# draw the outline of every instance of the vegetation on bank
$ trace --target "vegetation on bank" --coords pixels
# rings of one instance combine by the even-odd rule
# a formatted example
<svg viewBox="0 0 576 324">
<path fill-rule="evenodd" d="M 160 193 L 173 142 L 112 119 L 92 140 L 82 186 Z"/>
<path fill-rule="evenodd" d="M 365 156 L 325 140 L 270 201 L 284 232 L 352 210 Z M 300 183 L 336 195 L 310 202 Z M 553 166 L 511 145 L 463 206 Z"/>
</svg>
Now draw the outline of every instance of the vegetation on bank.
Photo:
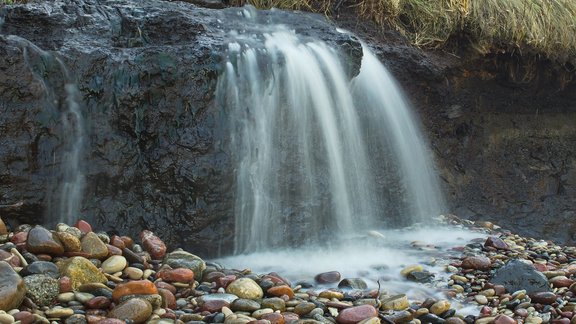
<svg viewBox="0 0 576 324">
<path fill-rule="evenodd" d="M 505 51 L 528 51 L 562 63 L 569 62 L 576 64 L 576 1 L 572 0 L 361 0 L 351 3 L 340 0 L 245 0 L 257 7 L 262 8 L 274 7 L 288 9 L 297 9 L 328 13 L 335 8 L 351 7 L 355 9 L 360 17 L 371 20 L 381 25 L 391 24 L 410 39 L 416 46 L 439 47 L 452 38 L 466 38 L 478 50 L 483 53 L 491 53 Z M 239 2 L 244 0 L 233 0 Z"/>
</svg>

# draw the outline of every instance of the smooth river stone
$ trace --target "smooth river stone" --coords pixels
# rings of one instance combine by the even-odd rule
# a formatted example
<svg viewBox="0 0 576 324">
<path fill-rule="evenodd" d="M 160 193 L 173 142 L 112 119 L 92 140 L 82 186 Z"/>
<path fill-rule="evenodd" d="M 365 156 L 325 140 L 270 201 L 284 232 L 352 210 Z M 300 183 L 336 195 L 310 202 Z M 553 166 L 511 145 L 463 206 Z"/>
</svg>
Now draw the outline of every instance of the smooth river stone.
<svg viewBox="0 0 576 324">
<path fill-rule="evenodd" d="M 104 274 L 91 262 L 87 259 L 82 257 L 73 257 L 63 261 L 58 264 L 61 275 L 69 277 L 72 289 L 73 290 L 77 290 L 82 284 L 89 283 L 106 283 L 107 280 Z"/>
<path fill-rule="evenodd" d="M 492 265 L 491 261 L 488 257 L 482 256 L 470 256 L 463 259 L 462 264 L 462 268 L 469 269 L 479 270 L 484 271 L 490 270 Z"/>
<path fill-rule="evenodd" d="M 102 271 L 105 273 L 111 274 L 122 271 L 127 265 L 127 260 L 123 256 L 117 255 L 113 255 L 104 261 L 101 266 Z"/>
<path fill-rule="evenodd" d="M 280 297 L 284 296 L 284 295 L 288 296 L 289 300 L 294 298 L 294 293 L 292 289 L 288 286 L 284 285 L 281 286 L 276 286 L 271 288 L 267 290 L 267 295 L 271 296 Z"/>
<path fill-rule="evenodd" d="M 557 276 L 549 279 L 549 282 L 556 288 L 566 287 L 570 287 L 574 282 L 574 280 L 570 279 L 565 276 L 561 275 L 563 276 Z"/>
<path fill-rule="evenodd" d="M 143 275 L 143 270 L 133 267 L 126 267 L 123 272 L 125 276 L 129 277 L 128 278 L 133 280 L 142 279 Z"/>
<path fill-rule="evenodd" d="M 175 309 L 177 308 L 176 299 L 174 295 L 170 290 L 161 288 L 158 288 L 158 293 L 162 298 L 162 307 L 165 308 L 171 309 Z"/>
<path fill-rule="evenodd" d="M 36 254 L 46 254 L 50 255 L 59 256 L 64 253 L 64 247 L 56 235 L 51 232 L 45 228 L 39 225 L 37 225 L 28 232 L 26 243 L 26 251 Z"/>
<path fill-rule="evenodd" d="M 338 287 L 338 288 L 343 289 L 352 289 L 363 290 L 367 289 L 367 285 L 365 281 L 363 279 L 357 278 L 346 278 L 339 282 Z"/>
<path fill-rule="evenodd" d="M 26 296 L 32 300 L 36 305 L 41 306 L 50 306 L 55 300 L 56 302 L 59 292 L 59 284 L 58 280 L 48 276 L 41 274 L 37 274 L 24 277 L 24 281 L 26 286 Z"/>
<path fill-rule="evenodd" d="M 63 245 L 66 252 L 80 252 L 81 250 L 81 244 L 80 239 L 73 234 L 68 232 L 57 232 L 56 234 Z"/>
<path fill-rule="evenodd" d="M 150 295 L 158 293 L 157 289 L 153 282 L 146 280 L 134 280 L 136 281 L 131 281 L 117 285 L 113 291 L 112 298 L 114 301 L 118 301 L 121 297 L 129 295 Z"/>
<path fill-rule="evenodd" d="M 75 223 L 74 227 L 78 228 L 81 232 L 84 235 L 88 233 L 93 231 L 92 227 L 89 223 L 84 220 L 79 220 Z"/>
<path fill-rule="evenodd" d="M 44 311 L 47 318 L 66 318 L 73 315 L 74 314 L 74 310 L 70 308 L 56 307 Z"/>
<path fill-rule="evenodd" d="M 400 294 L 398 295 L 393 296 L 381 300 L 381 309 L 387 311 L 392 310 L 396 311 L 400 311 L 408 308 L 409 306 L 409 301 L 406 295 L 404 294 Z"/>
<path fill-rule="evenodd" d="M 341 274 L 337 271 L 329 271 L 331 272 L 326 272 L 318 274 L 315 277 L 315 281 L 320 284 L 326 284 L 339 282 L 341 279 Z"/>
<path fill-rule="evenodd" d="M 212 313 L 221 311 L 222 307 L 227 307 L 231 304 L 223 300 L 209 300 L 211 301 L 207 301 L 200 306 L 200 311 L 206 311 Z"/>
<path fill-rule="evenodd" d="M 108 254 L 108 249 L 105 243 L 99 238 L 97 234 L 93 232 L 89 232 L 82 237 L 81 241 L 82 251 L 88 254 L 90 258 L 101 259 L 105 258 Z"/>
<path fill-rule="evenodd" d="M 226 290 L 227 293 L 235 295 L 241 298 L 250 299 L 254 300 L 257 299 L 261 299 L 263 296 L 263 291 L 261 287 L 253 280 L 249 278 L 239 278 L 229 284 Z"/>
<path fill-rule="evenodd" d="M 151 304 L 147 301 L 143 299 L 139 298 L 133 298 L 129 299 L 118 305 L 108 313 L 108 317 L 124 320 L 130 321 L 133 323 L 144 323 L 152 314 L 153 309 Z"/>
<path fill-rule="evenodd" d="M 231 303 L 230 308 L 234 311 L 239 311 L 252 312 L 257 310 L 261 308 L 261 304 L 256 301 L 248 299 L 238 298 Z M 313 304 L 312 304 L 314 309 L 315 305 Z"/>
<path fill-rule="evenodd" d="M 298 314 L 299 315 L 305 315 L 311 312 L 317 306 L 313 303 L 309 302 L 304 302 L 299 304 L 294 307 L 294 313 Z"/>
<path fill-rule="evenodd" d="M 526 290 L 527 293 L 532 293 L 550 290 L 548 280 L 541 272 L 537 271 L 534 267 L 519 260 L 510 260 L 507 264 L 496 270 L 490 281 L 495 284 L 502 285 L 510 292 L 514 292 L 520 290 Z"/>
<path fill-rule="evenodd" d="M 417 264 L 413 265 L 410 265 L 401 270 L 400 273 L 403 277 L 406 277 L 411 273 L 415 271 L 419 271 L 420 272 L 424 271 L 424 269 L 423 265 Z"/>
<path fill-rule="evenodd" d="M 500 238 L 492 236 L 487 238 L 484 244 L 485 247 L 493 247 L 500 250 L 510 250 L 508 244 L 501 239 Z"/>
<path fill-rule="evenodd" d="M 26 290 L 24 281 L 6 261 L 0 261 L 0 310 L 8 311 L 18 307 L 20 305 L 26 294 Z"/>
<path fill-rule="evenodd" d="M 6 313 L 0 313 L 0 323 L 5 324 L 13 323 L 15 322 L 15 318 L 11 315 Z"/>
<path fill-rule="evenodd" d="M 21 276 L 25 276 L 37 274 L 42 274 L 50 277 L 55 279 L 59 279 L 60 275 L 58 268 L 54 263 L 46 261 L 36 261 L 23 268 L 19 273 Z"/>
<path fill-rule="evenodd" d="M 195 275 L 195 279 L 198 280 L 202 279 L 203 272 L 206 268 L 205 262 L 199 257 L 195 255 L 182 250 L 176 250 L 166 255 L 163 260 L 163 264 L 170 266 L 172 268 L 186 268 L 192 270 Z"/>
<path fill-rule="evenodd" d="M 192 270 L 185 268 L 178 268 L 174 269 L 164 269 L 157 272 L 156 277 L 163 280 L 167 282 L 177 282 L 188 283 L 194 281 L 194 273 Z"/>
<path fill-rule="evenodd" d="M 373 306 L 369 305 L 360 305 L 362 306 L 357 306 L 345 309 L 340 312 L 336 318 L 337 323 L 342 324 L 354 324 L 366 319 L 378 316 L 378 312 Z"/>
<path fill-rule="evenodd" d="M 340 300 L 344 298 L 344 294 L 343 293 L 339 291 L 330 290 L 326 290 L 319 293 L 319 297 L 323 298 L 332 299 L 336 299 Z"/>
<path fill-rule="evenodd" d="M 7 227 L 2 219 L 0 217 L 0 235 L 4 235 L 8 234 L 8 230 Z"/>
<path fill-rule="evenodd" d="M 271 313 L 269 314 L 264 314 L 261 316 L 261 320 L 266 321 L 271 324 L 284 324 L 285 322 L 285 320 L 282 314 L 278 313 Z"/>
<path fill-rule="evenodd" d="M 88 309 L 106 309 L 110 306 L 111 302 L 111 300 L 106 297 L 102 296 L 96 296 L 83 303 Z"/>
<path fill-rule="evenodd" d="M 555 294 L 551 292 L 537 292 L 529 295 L 533 303 L 536 303 L 548 305 L 552 304 L 557 301 L 558 296 Z"/>
<path fill-rule="evenodd" d="M 286 305 L 285 301 L 281 298 L 277 297 L 273 297 L 271 298 L 266 298 L 262 300 L 261 305 L 262 308 L 270 308 L 274 310 L 275 311 L 281 311 L 281 312 L 286 310 Z"/>
<path fill-rule="evenodd" d="M 125 243 L 119 236 L 115 235 L 113 235 L 110 239 L 110 244 L 122 250 L 122 249 L 126 248 L 126 244 Z"/>
<path fill-rule="evenodd" d="M 449 310 L 451 306 L 450 302 L 449 302 L 446 300 L 442 300 L 435 302 L 430 308 L 430 312 L 434 314 L 435 315 L 440 315 L 445 312 Z"/>
<path fill-rule="evenodd" d="M 140 233 L 140 238 L 142 242 L 144 248 L 150 255 L 154 260 L 160 260 L 165 256 L 167 248 L 164 242 L 152 232 L 148 230 L 145 230 Z"/>
</svg>

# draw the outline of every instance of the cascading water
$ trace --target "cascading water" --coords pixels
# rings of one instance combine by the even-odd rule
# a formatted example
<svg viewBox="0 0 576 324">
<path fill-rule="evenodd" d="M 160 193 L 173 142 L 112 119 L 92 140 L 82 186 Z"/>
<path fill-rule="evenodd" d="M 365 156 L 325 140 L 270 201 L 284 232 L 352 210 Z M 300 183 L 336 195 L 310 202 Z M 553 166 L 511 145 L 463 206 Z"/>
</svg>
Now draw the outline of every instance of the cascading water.
<svg viewBox="0 0 576 324">
<path fill-rule="evenodd" d="M 235 35 L 234 41 L 229 44 L 225 70 L 219 79 L 217 94 L 218 103 L 225 106 L 231 118 L 231 146 L 237 163 L 236 176 L 236 253 L 262 251 L 278 247 L 340 242 L 371 229 L 411 224 L 443 212 L 442 194 L 432 168 L 426 145 L 405 101 L 390 75 L 371 52 L 365 47 L 360 73 L 351 80 L 338 52 L 324 43 L 316 40 L 300 40 L 295 33 L 279 27 L 277 31 L 269 32 L 260 37 L 252 35 Z"/>
<path fill-rule="evenodd" d="M 45 109 L 47 115 L 55 114 L 60 117 L 57 123 L 59 130 L 58 134 L 61 143 L 59 160 L 60 168 L 53 171 L 53 183 L 49 186 L 48 199 L 49 222 L 61 222 L 72 225 L 78 218 L 81 206 L 82 197 L 85 185 L 85 179 L 81 163 L 85 144 L 85 131 L 84 121 L 81 111 L 81 95 L 74 81 L 64 63 L 59 57 L 43 50 L 26 40 L 15 36 L 9 36 L 10 39 L 21 44 L 26 62 L 36 77 L 42 84 L 47 97 Z"/>
</svg>

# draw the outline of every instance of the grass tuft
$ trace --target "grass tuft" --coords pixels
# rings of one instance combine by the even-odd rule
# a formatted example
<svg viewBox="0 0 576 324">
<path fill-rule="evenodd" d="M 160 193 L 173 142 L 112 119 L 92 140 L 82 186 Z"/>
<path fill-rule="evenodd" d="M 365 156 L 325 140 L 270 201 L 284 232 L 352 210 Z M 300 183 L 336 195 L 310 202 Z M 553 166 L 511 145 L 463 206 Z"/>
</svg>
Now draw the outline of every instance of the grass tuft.
<svg viewBox="0 0 576 324">
<path fill-rule="evenodd" d="M 380 25 L 391 24 L 408 37 L 417 46 L 437 47 L 442 46 L 450 38 L 456 36 L 465 36 L 471 40 L 473 47 L 484 53 L 527 51 L 564 63 L 569 61 L 576 65 L 576 0 L 352 0 L 344 3 L 356 9 L 359 16 L 373 21 Z M 251 4 L 259 8 L 273 8 L 304 10 L 328 13 L 335 7 L 340 7 L 344 0 L 231 0 L 234 5 Z"/>
</svg>

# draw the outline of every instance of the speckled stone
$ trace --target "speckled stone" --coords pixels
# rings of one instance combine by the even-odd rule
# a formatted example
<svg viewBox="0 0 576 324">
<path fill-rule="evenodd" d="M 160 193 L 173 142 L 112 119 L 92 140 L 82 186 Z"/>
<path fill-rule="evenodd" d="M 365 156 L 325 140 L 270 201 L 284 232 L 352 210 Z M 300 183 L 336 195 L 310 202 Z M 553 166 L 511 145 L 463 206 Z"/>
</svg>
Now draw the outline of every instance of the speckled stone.
<svg viewBox="0 0 576 324">
<path fill-rule="evenodd" d="M 41 274 L 37 274 L 24 277 L 24 281 L 26 286 L 26 296 L 32 300 L 36 305 L 41 306 L 49 306 L 55 301 L 56 301 L 59 294 L 59 284 L 58 280 L 48 276 Z"/>
</svg>

